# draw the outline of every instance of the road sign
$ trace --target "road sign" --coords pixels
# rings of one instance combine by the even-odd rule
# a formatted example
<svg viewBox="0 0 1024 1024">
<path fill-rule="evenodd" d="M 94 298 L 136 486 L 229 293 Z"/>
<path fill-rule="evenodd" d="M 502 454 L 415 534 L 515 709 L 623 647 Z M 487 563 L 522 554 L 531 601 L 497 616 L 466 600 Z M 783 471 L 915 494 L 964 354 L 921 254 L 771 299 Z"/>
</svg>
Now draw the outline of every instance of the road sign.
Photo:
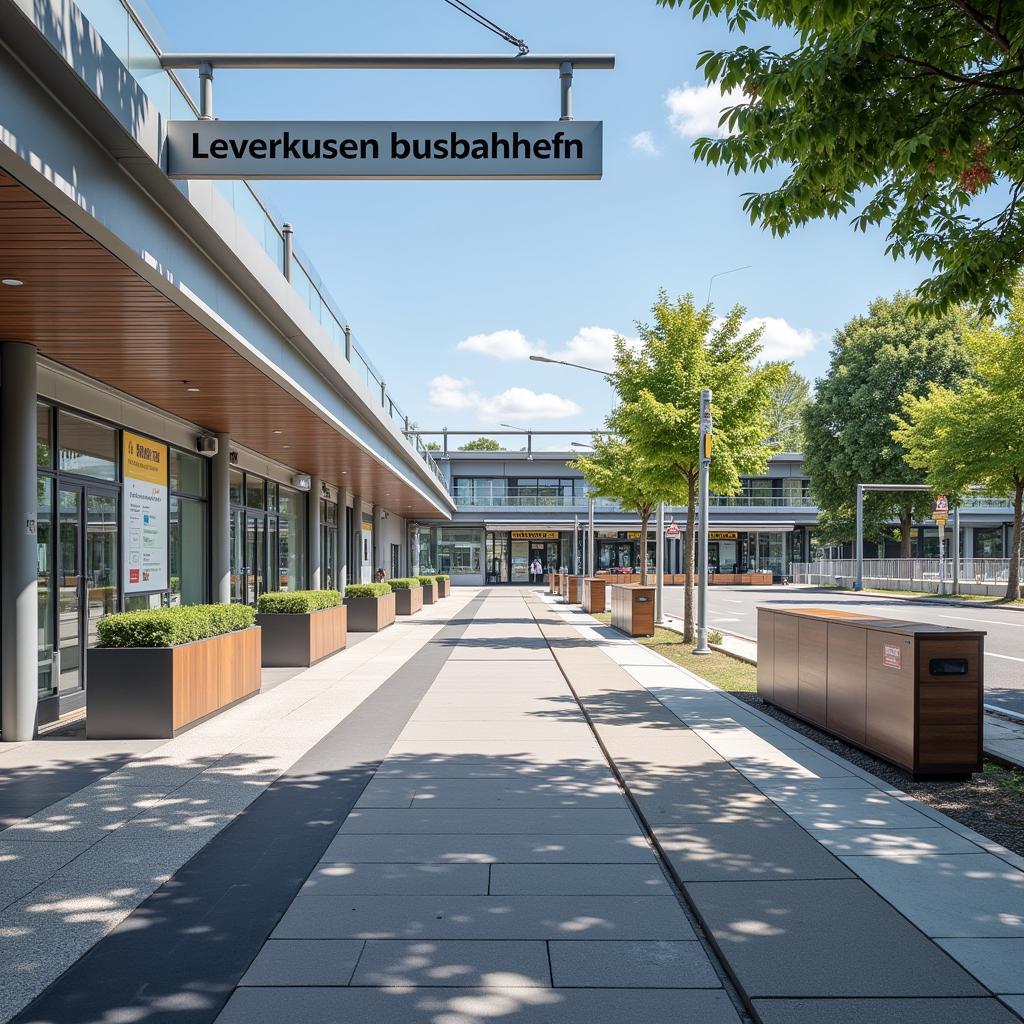
<svg viewBox="0 0 1024 1024">
<path fill-rule="evenodd" d="M 948 515 L 949 509 L 947 496 L 939 494 L 936 498 L 935 505 L 932 516 L 933 520 L 939 525 L 944 527 L 948 519 Z"/>
<path fill-rule="evenodd" d="M 673 521 L 666 528 L 665 532 L 667 537 L 678 537 L 680 533 L 680 529 L 677 523 Z"/>
</svg>

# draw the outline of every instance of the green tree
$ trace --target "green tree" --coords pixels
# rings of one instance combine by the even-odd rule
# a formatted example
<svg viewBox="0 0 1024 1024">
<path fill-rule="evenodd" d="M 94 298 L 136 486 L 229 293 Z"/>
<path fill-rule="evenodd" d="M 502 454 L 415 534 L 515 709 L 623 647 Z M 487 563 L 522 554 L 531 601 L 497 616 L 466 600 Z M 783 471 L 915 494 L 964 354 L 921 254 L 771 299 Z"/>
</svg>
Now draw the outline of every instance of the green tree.
<svg viewBox="0 0 1024 1024">
<path fill-rule="evenodd" d="M 909 391 L 904 398 L 903 416 L 896 416 L 895 438 L 906 449 L 908 462 L 924 471 L 936 490 L 956 496 L 972 485 L 982 485 L 992 493 L 1013 495 L 1013 542 L 1010 554 L 1006 600 L 1017 600 L 1021 597 L 1020 564 L 1024 494 L 1024 285 L 1018 285 L 1006 325 L 984 324 L 970 333 L 968 341 L 976 359 L 976 378 L 965 382 L 959 390 L 933 382 L 923 396 Z"/>
<path fill-rule="evenodd" d="M 1024 259 L 1024 144 L 1024 3 L 1001 0 L 953 0 L 928 4 L 894 0 L 685 0 L 694 18 L 724 17 L 731 32 L 741 35 L 762 25 L 787 33 L 794 41 L 791 47 L 738 45 L 733 49 L 701 53 L 698 62 L 707 82 L 744 95 L 724 115 L 727 137 L 696 140 L 696 157 L 734 172 L 782 172 L 779 186 L 743 196 L 751 220 L 779 236 L 813 220 L 850 214 L 857 229 L 886 225 L 889 255 L 931 263 L 934 275 L 919 286 L 918 297 L 933 310 L 961 302 L 981 302 L 1002 310 Z M 683 0 L 658 0 L 664 6 L 684 7 Z"/>
<path fill-rule="evenodd" d="M 924 395 L 932 382 L 955 388 L 971 373 L 972 358 L 965 341 L 971 323 L 959 306 L 941 315 L 914 315 L 911 296 L 901 293 L 890 299 L 875 299 L 866 315 L 855 317 L 835 334 L 828 373 L 816 383 L 816 397 L 804 412 L 805 468 L 819 511 L 818 536 L 830 542 L 847 542 L 855 537 L 855 499 L 857 483 L 921 484 L 927 481 L 924 472 L 907 464 L 905 448 L 892 437 L 892 416 L 902 411 L 904 394 Z M 864 504 L 865 537 L 881 541 L 893 519 L 899 520 L 900 557 L 910 557 L 911 527 L 930 513 L 933 497 L 921 492 L 882 492 L 866 494 Z"/>
<path fill-rule="evenodd" d="M 664 475 L 654 470 L 630 442 L 624 439 L 605 435 L 596 435 L 593 440 L 593 453 L 579 456 L 568 465 L 582 472 L 593 495 L 617 501 L 624 509 L 636 511 L 641 521 L 641 572 L 645 574 L 649 571 L 647 547 L 650 520 L 660 502 L 672 499 L 672 488 L 665 484 Z"/>
<path fill-rule="evenodd" d="M 777 386 L 773 387 L 770 394 L 767 415 L 771 432 L 770 439 L 773 446 L 777 451 L 799 452 L 803 450 L 804 443 L 803 430 L 803 413 L 810 400 L 810 385 L 805 377 L 793 369 L 791 364 L 783 363 L 785 374 Z"/>
<path fill-rule="evenodd" d="M 714 448 L 709 481 L 713 492 L 732 495 L 740 490 L 740 475 L 764 472 L 770 454 L 768 413 L 770 391 L 779 384 L 785 371 L 782 364 L 754 365 L 761 350 L 760 328 L 743 334 L 742 325 L 745 310 L 738 306 L 717 322 L 710 304 L 698 309 L 691 294 L 672 301 L 663 289 L 651 310 L 654 322 L 636 324 L 642 346 L 634 351 L 622 338 L 616 339 L 615 368 L 610 377 L 620 401 L 608 419 L 609 428 L 629 442 L 667 489 L 666 501 L 687 506 L 685 549 L 687 580 L 684 595 L 684 640 L 694 640 L 694 533 L 699 464 L 701 390 L 713 390 Z"/>
<path fill-rule="evenodd" d="M 502 447 L 496 440 L 483 436 L 465 443 L 459 447 L 458 451 L 486 451 L 490 452 L 503 451 Z"/>
<path fill-rule="evenodd" d="M 441 444 L 434 440 L 425 442 L 424 447 L 429 451 L 441 451 Z"/>
</svg>

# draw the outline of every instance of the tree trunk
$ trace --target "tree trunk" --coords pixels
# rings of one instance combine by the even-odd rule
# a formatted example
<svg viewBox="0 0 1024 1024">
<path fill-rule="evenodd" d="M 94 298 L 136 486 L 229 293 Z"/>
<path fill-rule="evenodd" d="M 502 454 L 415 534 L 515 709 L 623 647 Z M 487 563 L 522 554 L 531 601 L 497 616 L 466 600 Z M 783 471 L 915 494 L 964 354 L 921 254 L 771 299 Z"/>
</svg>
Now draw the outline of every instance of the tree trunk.
<svg viewBox="0 0 1024 1024">
<path fill-rule="evenodd" d="M 901 534 L 900 543 L 900 559 L 911 559 L 911 545 L 912 509 L 908 507 L 901 509 L 900 518 L 900 530 Z"/>
<path fill-rule="evenodd" d="M 685 560 L 686 582 L 684 590 L 684 630 L 683 639 L 685 643 L 695 643 L 694 590 L 695 562 L 695 540 L 696 488 L 697 478 L 696 473 L 687 474 L 688 490 L 687 521 L 685 539 Z"/>
<path fill-rule="evenodd" d="M 1022 518 L 1022 505 L 1024 505 L 1024 477 L 1015 475 L 1014 514 L 1012 544 L 1009 561 L 1006 600 L 1019 600 L 1021 596 L 1020 577 L 1020 561 Z"/>
<path fill-rule="evenodd" d="M 650 514 L 649 510 L 641 510 L 640 514 L 641 522 L 641 535 L 640 539 L 641 551 L 640 563 L 641 579 L 641 583 L 645 583 L 648 569 L 647 543 L 648 529 Z"/>
</svg>

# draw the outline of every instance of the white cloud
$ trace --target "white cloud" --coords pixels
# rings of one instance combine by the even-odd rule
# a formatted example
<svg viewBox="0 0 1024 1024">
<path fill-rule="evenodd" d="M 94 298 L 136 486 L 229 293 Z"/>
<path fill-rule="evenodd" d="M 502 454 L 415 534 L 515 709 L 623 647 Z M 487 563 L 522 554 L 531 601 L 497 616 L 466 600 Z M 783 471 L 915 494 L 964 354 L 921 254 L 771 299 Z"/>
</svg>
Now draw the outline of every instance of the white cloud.
<svg viewBox="0 0 1024 1024">
<path fill-rule="evenodd" d="M 564 349 L 551 353 L 551 357 L 592 367 L 596 369 L 607 371 L 614 367 L 614 342 L 616 332 L 608 328 L 591 326 L 581 328 L 578 332 L 568 343 Z M 640 343 L 637 338 L 628 338 L 626 343 L 637 349 Z"/>
<path fill-rule="evenodd" d="M 655 142 L 652 131 L 644 130 L 633 135 L 630 140 L 630 146 L 634 150 L 649 156 L 655 156 L 659 155 L 659 150 Z"/>
<path fill-rule="evenodd" d="M 474 335 L 459 342 L 456 346 L 457 350 L 474 352 L 502 360 L 526 359 L 532 354 L 538 353 L 542 349 L 531 344 L 519 330 L 506 330 Z"/>
<path fill-rule="evenodd" d="M 555 359 L 578 363 L 604 371 L 612 369 L 613 365 L 615 331 L 609 328 L 594 326 L 581 327 L 575 336 L 560 349 L 551 350 L 544 341 L 532 342 L 519 330 L 505 329 L 469 337 L 457 343 L 456 350 L 469 351 L 503 361 L 528 359 L 532 355 L 545 355 Z M 631 338 L 626 341 L 633 347 L 639 347 L 639 339 Z M 454 378 L 444 377 L 445 382 Z"/>
<path fill-rule="evenodd" d="M 691 86 L 686 84 L 681 88 L 671 89 L 664 99 L 669 112 L 668 121 L 673 130 L 684 139 L 709 135 L 723 137 L 729 134 L 727 126 L 718 126 L 723 108 L 736 105 L 744 101 L 744 93 L 737 88 L 723 94 L 717 85 Z"/>
<path fill-rule="evenodd" d="M 503 421 L 529 421 L 562 419 L 579 414 L 583 410 L 576 402 L 551 393 L 538 393 L 526 388 L 512 387 L 496 395 L 486 396 L 472 387 L 472 381 L 466 378 L 455 378 L 448 375 L 439 375 L 431 380 L 428 391 L 428 400 L 434 409 L 452 411 L 475 411 L 480 422 L 494 424 Z"/>
<path fill-rule="evenodd" d="M 818 340 L 814 332 L 809 329 L 797 329 L 782 318 L 764 317 L 754 317 L 743 321 L 742 328 L 745 332 L 762 326 L 764 330 L 761 336 L 762 351 L 761 358 L 767 361 L 790 361 L 805 355 L 814 348 Z"/>
</svg>

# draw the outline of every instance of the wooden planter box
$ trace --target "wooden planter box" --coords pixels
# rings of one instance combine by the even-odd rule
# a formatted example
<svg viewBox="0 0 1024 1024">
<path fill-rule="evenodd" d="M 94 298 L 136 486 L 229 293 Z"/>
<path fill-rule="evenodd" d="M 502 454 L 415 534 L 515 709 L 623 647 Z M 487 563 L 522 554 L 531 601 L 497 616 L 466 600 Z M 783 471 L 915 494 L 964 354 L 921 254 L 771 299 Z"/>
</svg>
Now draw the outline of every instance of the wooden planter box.
<svg viewBox="0 0 1024 1024">
<path fill-rule="evenodd" d="M 423 604 L 428 605 L 435 604 L 438 600 L 438 587 L 436 580 L 431 584 L 421 586 Z"/>
<path fill-rule="evenodd" d="M 420 612 L 423 607 L 423 589 L 420 585 L 409 589 L 396 589 L 392 592 L 395 599 L 396 614 L 400 616 L 407 616 Z"/>
<path fill-rule="evenodd" d="M 261 627 L 253 627 L 177 646 L 161 648 L 89 648 L 87 652 L 87 735 L 89 739 L 169 739 L 191 726 L 259 692 L 261 681 Z"/>
<path fill-rule="evenodd" d="M 343 604 L 333 608 L 323 609 L 309 613 L 291 614 L 256 614 L 256 624 L 262 628 L 262 666 L 267 667 L 307 667 L 345 648 L 347 641 L 347 611 Z"/>
<path fill-rule="evenodd" d="M 566 578 L 566 587 L 563 596 L 566 603 L 575 604 L 580 603 L 582 594 L 581 582 L 584 577 L 575 575 L 568 575 Z"/>
<path fill-rule="evenodd" d="M 758 696 L 802 719 L 911 772 L 915 778 L 965 777 L 982 769 L 984 632 L 885 619 L 841 610 L 758 608 Z"/>
<path fill-rule="evenodd" d="M 438 579 L 436 582 L 438 597 L 443 598 L 449 597 L 451 593 L 451 583 L 450 579 L 442 580 Z"/>
<path fill-rule="evenodd" d="M 654 636 L 654 588 L 641 586 L 636 584 L 614 585 L 610 588 L 611 594 L 611 625 L 631 636 Z"/>
<path fill-rule="evenodd" d="M 602 577 L 588 577 L 583 579 L 583 595 L 582 600 L 583 610 L 591 614 L 605 612 L 607 607 L 607 580 Z"/>
<path fill-rule="evenodd" d="M 560 574 L 551 570 L 548 574 L 548 590 L 549 594 L 558 594 L 560 590 Z"/>
<path fill-rule="evenodd" d="M 377 632 L 393 624 L 396 617 L 396 604 L 394 592 L 380 597 L 345 599 L 345 605 L 348 615 L 348 630 L 354 632 Z"/>
</svg>

